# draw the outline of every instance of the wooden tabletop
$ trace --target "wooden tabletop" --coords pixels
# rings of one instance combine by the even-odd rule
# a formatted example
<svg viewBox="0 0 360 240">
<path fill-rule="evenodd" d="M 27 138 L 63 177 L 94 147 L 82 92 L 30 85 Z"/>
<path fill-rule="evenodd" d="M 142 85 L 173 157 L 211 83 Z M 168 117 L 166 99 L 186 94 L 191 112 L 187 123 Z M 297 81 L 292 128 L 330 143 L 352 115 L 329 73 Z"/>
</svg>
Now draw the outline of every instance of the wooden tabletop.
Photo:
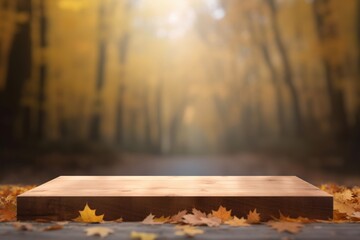
<svg viewBox="0 0 360 240">
<path fill-rule="evenodd" d="M 19 196 L 21 197 L 40 196 L 121 196 L 204 196 L 267 196 L 271 197 L 278 196 L 304 196 L 325 197 L 330 195 L 323 191 L 295 176 L 60 176 Z"/>
</svg>

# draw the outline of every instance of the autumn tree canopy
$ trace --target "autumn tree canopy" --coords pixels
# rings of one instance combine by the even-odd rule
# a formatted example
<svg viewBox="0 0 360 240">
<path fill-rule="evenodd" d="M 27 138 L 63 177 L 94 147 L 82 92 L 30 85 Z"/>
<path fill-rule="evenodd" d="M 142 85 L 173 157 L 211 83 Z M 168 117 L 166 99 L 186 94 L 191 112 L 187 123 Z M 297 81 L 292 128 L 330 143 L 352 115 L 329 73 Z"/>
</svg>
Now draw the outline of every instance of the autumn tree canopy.
<svg viewBox="0 0 360 240">
<path fill-rule="evenodd" d="M 335 0 L 217 0 L 175 1 L 161 0 L 152 1 L 138 0 L 0 0 L 0 120 L 1 142 L 6 144 L 24 142 L 98 142 L 128 150 L 164 153 L 183 152 L 206 152 L 231 151 L 250 146 L 274 145 L 291 140 L 299 140 L 337 143 L 359 137 L 360 97 L 359 67 L 360 63 L 360 2 L 356 0 L 339 1 Z"/>
</svg>

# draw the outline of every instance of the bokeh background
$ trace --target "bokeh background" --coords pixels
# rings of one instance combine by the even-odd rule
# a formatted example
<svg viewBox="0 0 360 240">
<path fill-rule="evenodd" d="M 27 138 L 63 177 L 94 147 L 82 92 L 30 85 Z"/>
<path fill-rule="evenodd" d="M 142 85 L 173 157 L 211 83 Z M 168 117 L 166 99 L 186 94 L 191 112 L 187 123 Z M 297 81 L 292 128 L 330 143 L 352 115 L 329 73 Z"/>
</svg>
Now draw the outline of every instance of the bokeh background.
<svg viewBox="0 0 360 240">
<path fill-rule="evenodd" d="M 86 0 L 0 0 L 0 183 L 38 183 L 62 174 L 123 175 L 297 175 L 315 183 L 334 181 L 341 183 L 360 183 L 360 0 Z"/>
</svg>

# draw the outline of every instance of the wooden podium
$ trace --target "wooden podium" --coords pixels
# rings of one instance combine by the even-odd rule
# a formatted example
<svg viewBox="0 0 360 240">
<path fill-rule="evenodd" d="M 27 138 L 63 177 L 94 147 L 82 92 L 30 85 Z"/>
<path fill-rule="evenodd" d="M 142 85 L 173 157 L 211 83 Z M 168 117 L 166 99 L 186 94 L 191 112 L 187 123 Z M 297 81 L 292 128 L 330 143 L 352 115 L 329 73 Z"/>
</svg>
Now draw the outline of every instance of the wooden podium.
<svg viewBox="0 0 360 240">
<path fill-rule="evenodd" d="M 126 221 L 141 221 L 150 213 L 159 216 L 167 216 L 175 214 L 180 210 L 196 208 L 208 213 L 216 209 L 221 205 L 232 210 L 232 214 L 239 217 L 244 216 L 251 210 L 256 209 L 261 215 L 261 220 L 269 220 L 272 216 L 278 217 L 280 212 L 284 215 L 295 217 L 301 216 L 313 219 L 327 219 L 332 218 L 333 210 L 333 197 L 299 178 L 294 176 L 61 176 L 18 196 L 17 201 L 17 214 L 18 220 L 30 220 L 43 219 L 60 221 L 75 219 L 87 202 L 92 209 L 96 209 L 96 215 L 105 214 L 105 220 L 113 220 L 121 217 Z"/>
</svg>

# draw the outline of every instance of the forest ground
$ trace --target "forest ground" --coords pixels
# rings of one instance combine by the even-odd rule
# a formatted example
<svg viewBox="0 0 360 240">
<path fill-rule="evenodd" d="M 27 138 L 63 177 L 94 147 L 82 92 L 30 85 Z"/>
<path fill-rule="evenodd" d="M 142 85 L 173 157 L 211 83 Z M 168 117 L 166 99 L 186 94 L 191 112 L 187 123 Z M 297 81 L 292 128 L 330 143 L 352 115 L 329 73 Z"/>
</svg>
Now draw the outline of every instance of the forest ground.
<svg viewBox="0 0 360 240">
<path fill-rule="evenodd" d="M 175 156 L 126 153 L 99 153 L 87 154 L 63 153 L 52 152 L 37 154 L 24 153 L 20 150 L 21 156 L 16 156 L 12 153 L 3 153 L 1 157 L 4 161 L 0 170 L 0 184 L 40 184 L 60 175 L 296 175 L 318 186 L 323 183 L 328 183 L 332 182 L 350 186 L 360 185 L 360 175 L 343 167 L 343 161 L 337 157 L 305 157 L 264 153 L 249 152 L 227 155 L 198 156 L 190 155 Z M 194 239 L 279 239 L 283 240 L 298 239 L 359 239 L 360 233 L 360 225 L 356 223 L 344 223 L 340 224 L 328 223 L 315 223 L 305 224 L 300 232 L 295 235 L 286 232 L 280 233 L 263 223 L 246 227 L 234 227 L 223 225 L 217 228 L 205 227 L 200 227 L 204 234 L 198 235 Z M 6 223 L 0 223 L 0 239 L 12 240 L 17 239 L 32 239 L 36 240 L 49 239 L 101 239 L 97 237 L 86 236 L 85 229 L 99 225 L 69 222 L 59 231 L 41 231 L 52 223 L 31 222 L 33 230 L 29 231 L 17 230 L 10 221 Z M 100 225 L 111 229 L 115 232 L 104 239 L 130 239 L 132 231 L 151 233 L 156 233 L 159 239 L 187 239 L 186 237 L 176 236 L 174 226 L 170 224 L 163 224 L 159 226 L 152 226 L 128 222 L 120 223 L 109 222 Z"/>
<path fill-rule="evenodd" d="M 263 224 L 259 225 L 254 225 L 247 227 L 233 227 L 223 225 L 217 228 L 205 227 L 199 227 L 205 233 L 195 236 L 194 239 L 257 239 L 274 239 L 278 240 L 305 239 L 343 239 L 352 240 L 359 239 L 360 233 L 360 225 L 355 223 L 339 224 L 334 224 L 314 223 L 305 225 L 303 229 L 298 234 L 294 235 L 289 233 L 279 233 L 275 230 Z M 65 225 L 63 230 L 57 231 L 23 231 L 15 230 L 11 223 L 0 223 L 0 239 L 13 240 L 21 239 L 38 240 L 47 240 L 52 239 L 56 240 L 71 239 L 77 240 L 84 239 L 104 239 L 108 240 L 117 239 L 130 239 L 130 235 L 131 231 L 154 233 L 158 234 L 157 240 L 166 239 L 192 239 L 187 237 L 174 235 L 175 230 L 174 225 L 168 224 L 164 224 L 156 226 L 151 226 L 138 223 L 131 223 L 127 222 L 122 224 L 114 223 L 107 223 L 100 225 L 111 228 L 114 232 L 105 238 L 93 237 L 86 236 L 85 229 L 94 226 L 94 224 L 85 224 L 73 223 Z M 38 228 L 43 228 L 52 224 L 46 223 L 35 223 L 34 226 Z"/>
</svg>

